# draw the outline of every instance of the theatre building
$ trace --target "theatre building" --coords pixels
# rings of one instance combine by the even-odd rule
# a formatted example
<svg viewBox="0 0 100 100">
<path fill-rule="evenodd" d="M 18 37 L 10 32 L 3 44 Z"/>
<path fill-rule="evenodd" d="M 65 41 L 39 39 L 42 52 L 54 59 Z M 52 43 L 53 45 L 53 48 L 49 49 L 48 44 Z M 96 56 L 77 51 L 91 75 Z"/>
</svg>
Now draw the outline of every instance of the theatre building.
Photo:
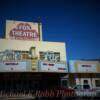
<svg viewBox="0 0 100 100">
<path fill-rule="evenodd" d="M 42 24 L 40 23 L 25 22 L 17 21 L 11 21 L 7 20 L 6 23 L 6 29 L 5 38 L 1 39 L 0 40 L 0 95 L 4 94 L 3 93 L 7 94 L 8 92 L 12 93 L 15 92 L 15 93 L 19 91 L 20 92 L 28 91 L 28 93 L 31 89 L 33 91 L 37 89 L 54 87 L 60 85 L 60 79 L 69 72 L 68 71 L 68 70 L 66 62 L 66 50 L 65 43 L 57 42 L 53 42 L 43 41 L 42 38 Z"/>
<path fill-rule="evenodd" d="M 69 77 L 70 81 L 70 85 L 73 86 L 76 84 L 81 84 L 79 85 L 88 84 L 93 88 L 100 88 L 100 60 L 70 60 L 69 63 L 69 70 L 70 74 Z"/>
</svg>

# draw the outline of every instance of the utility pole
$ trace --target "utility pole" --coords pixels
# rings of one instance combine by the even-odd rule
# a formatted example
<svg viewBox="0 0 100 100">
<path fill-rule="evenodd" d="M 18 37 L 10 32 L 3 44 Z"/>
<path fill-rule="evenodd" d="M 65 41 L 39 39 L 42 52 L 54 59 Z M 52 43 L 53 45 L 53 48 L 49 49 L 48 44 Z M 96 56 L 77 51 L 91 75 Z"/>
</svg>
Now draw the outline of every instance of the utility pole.
<svg viewBox="0 0 100 100">
<path fill-rule="evenodd" d="M 38 17 L 38 29 L 39 37 L 39 41 L 40 41 L 42 37 L 41 30 L 41 19 L 42 18 Z"/>
</svg>

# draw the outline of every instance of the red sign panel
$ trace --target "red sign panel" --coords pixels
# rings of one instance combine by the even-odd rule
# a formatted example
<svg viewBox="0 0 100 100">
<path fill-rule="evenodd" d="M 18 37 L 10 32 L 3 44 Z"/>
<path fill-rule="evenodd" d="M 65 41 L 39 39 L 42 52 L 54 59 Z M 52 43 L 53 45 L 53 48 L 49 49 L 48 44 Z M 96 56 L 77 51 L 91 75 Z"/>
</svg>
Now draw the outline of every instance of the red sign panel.
<svg viewBox="0 0 100 100">
<path fill-rule="evenodd" d="M 24 40 L 22 39 L 27 40 L 37 40 L 35 41 L 39 40 L 39 33 L 34 29 L 32 29 L 31 25 L 27 23 L 19 23 L 16 27 L 11 30 L 9 34 L 12 39 L 20 39 Z"/>
</svg>

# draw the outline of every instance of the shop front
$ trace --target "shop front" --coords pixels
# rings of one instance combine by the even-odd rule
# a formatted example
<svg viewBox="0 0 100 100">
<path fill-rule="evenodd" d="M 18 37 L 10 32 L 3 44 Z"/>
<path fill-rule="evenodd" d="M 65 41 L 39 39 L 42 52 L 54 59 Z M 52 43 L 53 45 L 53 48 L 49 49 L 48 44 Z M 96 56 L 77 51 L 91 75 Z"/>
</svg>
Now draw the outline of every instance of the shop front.
<svg viewBox="0 0 100 100">
<path fill-rule="evenodd" d="M 76 60 L 72 61 L 69 62 L 69 63 L 70 79 L 69 77 L 70 81 L 70 84 L 73 86 L 79 84 L 84 85 L 85 84 L 89 84 L 91 88 L 96 88 L 100 87 L 100 65 L 99 61 L 89 61 L 91 60 L 87 61 L 89 60 L 86 61 L 82 60 L 84 61 L 80 60 L 78 61 Z"/>
<path fill-rule="evenodd" d="M 49 89 L 47 88 L 51 89 L 53 88 L 61 85 L 61 77 L 65 76 L 68 72 L 67 64 L 66 63 L 66 59 L 65 44 L 63 43 L 50 42 L 30 41 L 17 40 L 1 39 L 0 40 L 0 46 L 1 44 L 0 53 L 0 80 L 1 78 L 0 85 L 0 96 L 4 96 L 17 95 L 31 95 L 37 92 L 36 91 L 36 90 Z"/>
</svg>

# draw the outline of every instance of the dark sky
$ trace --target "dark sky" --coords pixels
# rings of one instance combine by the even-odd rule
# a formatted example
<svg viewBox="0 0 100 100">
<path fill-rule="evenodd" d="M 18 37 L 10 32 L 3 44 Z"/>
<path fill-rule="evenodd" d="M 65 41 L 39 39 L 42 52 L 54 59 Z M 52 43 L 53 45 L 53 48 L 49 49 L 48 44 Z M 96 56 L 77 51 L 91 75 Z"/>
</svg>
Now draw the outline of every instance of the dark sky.
<svg viewBox="0 0 100 100">
<path fill-rule="evenodd" d="M 7 19 L 11 20 L 28 21 L 37 21 L 39 16 L 41 17 L 41 19 L 43 26 L 43 40 L 48 41 L 66 42 L 67 51 L 68 57 L 67 55 L 68 60 L 75 59 L 99 59 L 100 57 L 100 4 L 99 0 L 0 0 L 0 37 L 4 37 L 5 25 L 6 18 Z"/>
</svg>

